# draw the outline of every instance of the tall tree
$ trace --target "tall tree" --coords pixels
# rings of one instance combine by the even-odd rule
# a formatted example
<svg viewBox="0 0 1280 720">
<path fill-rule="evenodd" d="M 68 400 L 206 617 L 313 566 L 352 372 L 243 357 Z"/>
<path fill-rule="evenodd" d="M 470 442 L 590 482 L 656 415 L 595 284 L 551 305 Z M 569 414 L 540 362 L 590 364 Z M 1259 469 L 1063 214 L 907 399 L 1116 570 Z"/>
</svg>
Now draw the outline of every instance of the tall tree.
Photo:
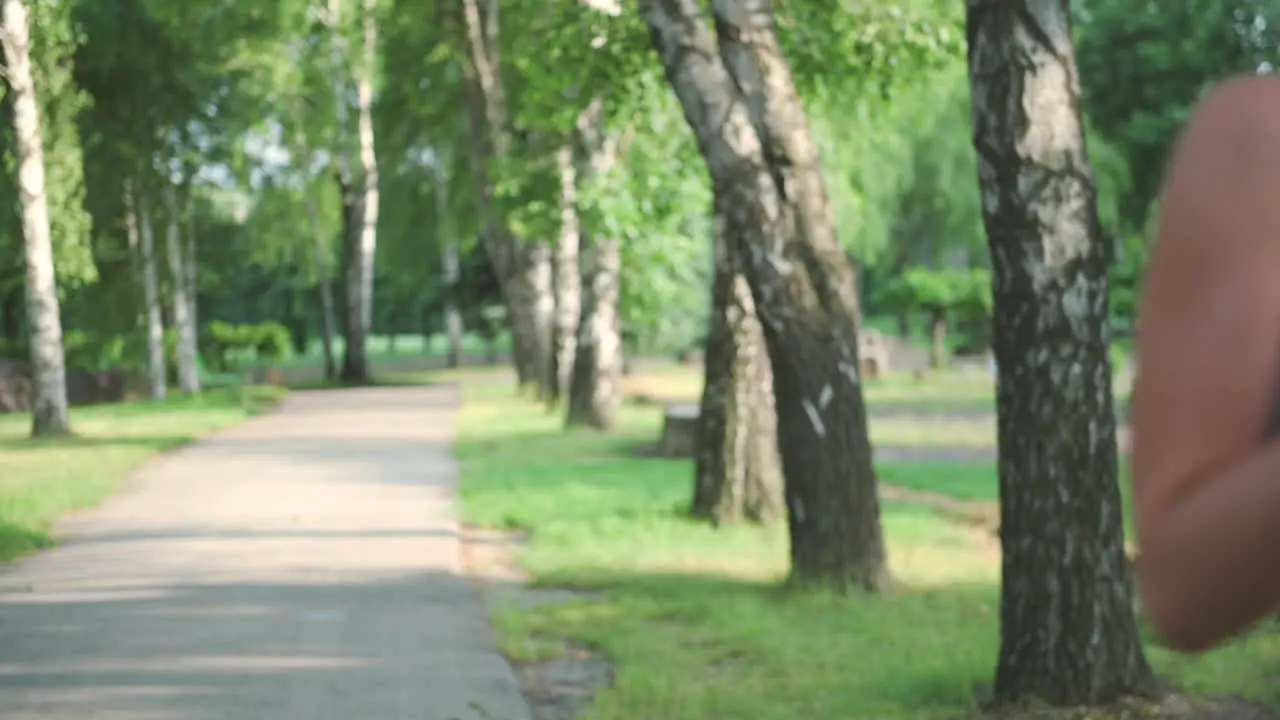
<svg viewBox="0 0 1280 720">
<path fill-rule="evenodd" d="M 465 50 L 462 64 L 464 87 L 463 95 L 471 123 L 470 137 L 472 174 L 476 187 L 477 209 L 482 218 L 484 243 L 503 292 L 513 344 L 513 354 L 519 382 L 523 385 L 533 385 L 545 396 L 550 377 L 551 327 L 555 301 L 551 296 L 551 252 L 542 238 L 517 238 L 507 222 L 497 192 L 502 173 L 512 156 L 513 146 L 507 96 L 501 71 L 500 2 L 489 0 L 482 7 L 481 0 L 460 0 L 458 24 Z"/>
<path fill-rule="evenodd" d="M 341 376 L 347 382 L 367 382 L 371 375 L 368 357 L 368 339 L 372 329 L 374 277 L 379 209 L 379 178 L 373 124 L 373 88 L 377 63 L 377 0 L 362 0 L 356 14 L 359 19 L 358 52 L 349 52 L 344 20 L 346 13 L 341 0 L 329 0 L 326 17 L 331 34 L 333 84 L 339 134 L 348 132 L 349 102 L 347 89 L 354 85 L 356 123 L 355 132 L 357 162 L 352 162 L 349 137 L 339 138 L 337 176 L 343 199 L 345 284 L 345 309 L 343 316 L 345 347 Z"/>
<path fill-rule="evenodd" d="M 150 396 L 155 400 L 163 400 L 167 397 L 168 377 L 164 339 L 165 332 L 160 292 L 158 259 L 154 231 L 153 216 L 146 189 L 134 185 L 130 188 L 129 223 L 131 228 L 136 227 L 141 279 L 144 293 L 143 313 L 145 325 L 148 375 Z"/>
<path fill-rule="evenodd" d="M 559 182 L 559 201 L 560 225 L 557 234 L 553 258 L 555 309 L 553 337 L 551 384 L 548 394 L 548 404 L 555 406 L 569 390 L 576 354 L 578 328 L 582 304 L 582 287 L 579 262 L 581 237 L 576 195 L 577 179 L 575 169 L 573 144 L 567 143 L 557 150 L 555 161 Z"/>
<path fill-rule="evenodd" d="M 450 198 L 449 174 L 454 160 L 452 149 L 440 145 L 434 148 L 433 167 L 433 181 L 435 202 L 437 242 L 441 256 L 441 277 L 444 295 L 444 323 L 448 342 L 447 365 L 452 368 L 460 366 L 461 362 L 464 323 L 460 306 L 461 262 L 458 239 L 454 227 Z"/>
<path fill-rule="evenodd" d="M 819 582 L 841 588 L 884 589 L 889 579 L 858 364 L 857 341 L 858 309 L 853 270 L 835 236 L 816 151 L 790 72 L 775 39 L 771 6 L 762 1 L 716 2 L 719 47 L 696 0 L 640 0 L 639 4 L 669 80 L 696 135 L 722 207 L 727 208 L 725 232 L 743 264 L 762 323 L 773 371 L 791 540 L 792 577 L 798 582 Z M 733 59 L 731 71 L 721 59 L 722 54 Z"/>
<path fill-rule="evenodd" d="M 1139 639 L 1127 581 L 1109 353 L 1108 294 L 1109 245 L 1101 230 L 1080 112 L 1080 95 L 1066 3 L 1059 0 L 968 0 L 967 11 L 973 133 L 985 227 L 992 260 L 995 358 L 1000 372 L 997 393 L 1003 574 L 1000 653 L 994 692 L 1002 702 L 1034 698 L 1060 705 L 1100 703 L 1152 690 L 1154 682 Z"/>
<path fill-rule="evenodd" d="M 582 248 L 581 263 L 582 274 L 580 318 L 577 327 L 576 349 L 569 389 L 569 401 L 566 422 L 568 426 L 583 425 L 605 430 L 614 428 L 621 399 L 620 385 L 623 368 L 623 353 L 619 307 L 622 254 L 621 239 L 609 232 L 586 232 L 581 239 Z M 577 176 L 587 182 L 600 181 L 613 171 L 619 159 L 619 135 L 605 127 L 602 104 L 595 102 L 578 117 L 576 133 L 579 161 Z"/>
<path fill-rule="evenodd" d="M 166 228 L 166 254 L 169 266 L 169 285 L 171 296 L 172 321 L 177 332 L 177 364 L 179 388 L 183 394 L 191 395 L 198 394 L 201 388 L 198 361 L 197 335 L 194 312 L 191 301 L 192 294 L 188 289 L 189 273 L 184 260 L 186 255 L 182 234 L 182 212 L 178 199 L 175 184 L 165 177 L 163 194 L 165 206 Z"/>
<path fill-rule="evenodd" d="M 70 432 L 60 305 L 58 297 L 46 189 L 44 146 L 33 70 L 29 13 L 24 0 L 4 0 L 0 10 L 0 38 L 5 60 L 5 75 L 13 95 L 13 129 L 18 160 L 17 181 L 24 242 L 26 275 L 25 286 L 28 320 L 31 331 L 31 355 L 34 384 L 32 434 L 36 436 L 62 435 Z"/>
<path fill-rule="evenodd" d="M 367 342 L 372 329 L 375 261 L 380 200 L 379 175 L 375 145 L 373 118 L 373 97 L 377 58 L 377 0 L 363 0 L 361 7 L 361 52 L 355 79 L 361 190 L 358 236 L 347 240 L 353 244 L 348 254 L 347 279 L 348 313 L 350 317 L 342 376 L 349 380 L 367 381 L 370 377 Z"/>
<path fill-rule="evenodd" d="M 724 231 L 726 223 L 718 211 L 715 236 L 715 273 L 712 285 L 712 307 L 704 353 L 704 383 L 698 419 L 692 516 L 713 520 L 716 525 L 730 524 L 745 520 L 768 524 L 781 518 L 785 512 L 781 461 L 779 451 L 772 374 L 762 329 L 748 283 L 741 273 L 741 260 L 730 245 Z"/>
</svg>

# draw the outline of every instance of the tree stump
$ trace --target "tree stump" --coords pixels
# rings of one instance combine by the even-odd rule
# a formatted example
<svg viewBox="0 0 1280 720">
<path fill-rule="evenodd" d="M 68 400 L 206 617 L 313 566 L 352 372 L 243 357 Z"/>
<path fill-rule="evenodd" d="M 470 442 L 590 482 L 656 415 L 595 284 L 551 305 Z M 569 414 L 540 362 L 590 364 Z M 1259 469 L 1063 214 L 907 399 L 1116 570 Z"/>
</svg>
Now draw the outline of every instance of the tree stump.
<svg viewBox="0 0 1280 720">
<path fill-rule="evenodd" d="M 678 458 L 693 458 L 695 454 L 699 411 L 698 405 L 673 405 L 665 408 L 661 435 L 656 452 L 663 457 Z"/>
</svg>

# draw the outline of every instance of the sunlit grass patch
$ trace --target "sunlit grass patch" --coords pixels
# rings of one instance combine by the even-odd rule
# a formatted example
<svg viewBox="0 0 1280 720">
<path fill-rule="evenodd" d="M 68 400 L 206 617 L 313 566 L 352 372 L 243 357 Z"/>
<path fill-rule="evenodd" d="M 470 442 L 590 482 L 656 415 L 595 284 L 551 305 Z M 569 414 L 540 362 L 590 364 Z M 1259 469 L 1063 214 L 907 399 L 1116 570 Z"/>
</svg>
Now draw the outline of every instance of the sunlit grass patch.
<svg viewBox="0 0 1280 720">
<path fill-rule="evenodd" d="M 481 524 L 524 529 L 530 534 L 519 560 L 537 583 L 582 587 L 597 591 L 572 602 L 534 607 L 502 606 L 495 618 L 504 649 L 518 660 L 534 660 L 557 654 L 564 639 L 597 647 L 614 662 L 615 684 L 601 693 L 585 716 L 589 720 L 744 718 L 955 718 L 971 711 L 975 686 L 991 681 L 998 647 L 999 549 L 995 537 L 921 502 L 884 502 L 882 512 L 892 567 L 901 586 L 889 597 L 838 597 L 822 593 L 790 593 L 779 590 L 787 569 L 786 528 L 711 528 L 682 517 L 694 482 L 690 462 L 642 458 L 634 451 L 655 439 L 661 411 L 652 407 L 626 407 L 618 433 L 563 432 L 560 417 L 514 395 L 509 385 L 467 385 L 458 449 L 463 468 L 462 494 L 466 518 Z M 1152 644 L 1150 656 L 1161 673 L 1198 693 L 1267 697 L 1280 661 L 1280 639 L 1264 631 L 1199 659 L 1176 657 Z M 903 463 L 880 465 L 879 474 L 889 482 L 967 501 L 994 503 L 998 495 L 993 462 L 963 464 Z"/>
</svg>

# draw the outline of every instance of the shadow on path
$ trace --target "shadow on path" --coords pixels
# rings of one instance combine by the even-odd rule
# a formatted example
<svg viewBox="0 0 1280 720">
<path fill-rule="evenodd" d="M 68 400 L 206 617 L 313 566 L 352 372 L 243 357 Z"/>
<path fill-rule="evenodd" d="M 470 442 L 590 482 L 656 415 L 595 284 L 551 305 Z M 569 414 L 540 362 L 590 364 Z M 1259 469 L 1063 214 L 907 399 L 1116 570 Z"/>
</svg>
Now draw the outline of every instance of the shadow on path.
<svg viewBox="0 0 1280 720">
<path fill-rule="evenodd" d="M 476 590 L 458 573 L 460 540 L 453 506 L 457 467 L 450 454 L 456 387 L 368 388 L 290 395 L 280 410 L 156 460 L 138 472 L 130 492 L 63 523 L 64 544 L 0 571 L 0 716 L 8 720 L 219 720 L 244 718 L 258 720 L 529 720 L 514 674 L 498 652 Z"/>
</svg>

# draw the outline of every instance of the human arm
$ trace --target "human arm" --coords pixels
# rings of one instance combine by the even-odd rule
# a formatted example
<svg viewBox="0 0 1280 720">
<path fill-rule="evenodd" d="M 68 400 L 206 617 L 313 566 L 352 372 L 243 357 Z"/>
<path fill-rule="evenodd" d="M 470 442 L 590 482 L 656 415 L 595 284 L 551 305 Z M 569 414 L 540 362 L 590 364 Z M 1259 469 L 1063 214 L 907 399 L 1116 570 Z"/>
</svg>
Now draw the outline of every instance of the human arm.
<svg viewBox="0 0 1280 720">
<path fill-rule="evenodd" d="M 1140 300 L 1137 385 L 1132 404 L 1134 496 L 1139 545 L 1138 584 L 1150 619 L 1172 648 L 1190 652 L 1204 651 L 1280 608 L 1280 441 L 1263 439 L 1264 426 L 1280 392 L 1280 88 L 1274 80 L 1249 79 L 1229 82 L 1199 107 L 1180 141 L 1168 174 L 1157 237 Z"/>
</svg>

